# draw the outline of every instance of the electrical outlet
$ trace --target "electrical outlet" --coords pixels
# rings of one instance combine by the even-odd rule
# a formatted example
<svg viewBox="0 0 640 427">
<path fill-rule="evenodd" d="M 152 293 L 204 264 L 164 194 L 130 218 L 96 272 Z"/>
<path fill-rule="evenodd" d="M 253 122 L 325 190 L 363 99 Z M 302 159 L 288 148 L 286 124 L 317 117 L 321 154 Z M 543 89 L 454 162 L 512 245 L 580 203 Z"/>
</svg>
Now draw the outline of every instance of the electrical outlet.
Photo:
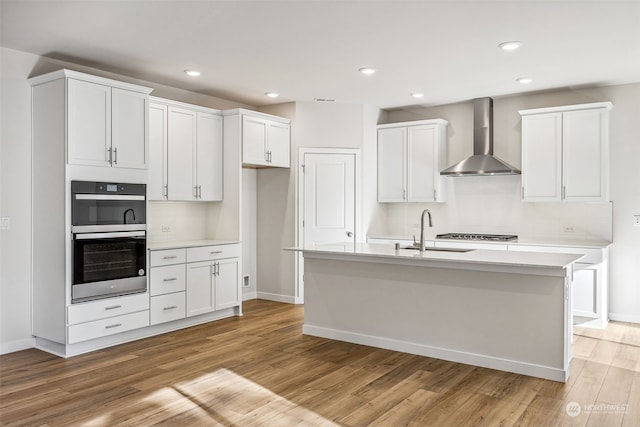
<svg viewBox="0 0 640 427">
<path fill-rule="evenodd" d="M 250 285 L 250 276 L 248 275 L 244 275 L 243 278 L 243 287 L 249 287 Z"/>
<path fill-rule="evenodd" d="M 171 227 L 166 225 L 162 225 L 162 229 L 161 227 L 162 232 L 166 233 L 171 232 Z"/>
<path fill-rule="evenodd" d="M 574 233 L 575 231 L 573 227 L 571 226 L 565 226 L 564 228 L 564 232 L 567 233 Z"/>
<path fill-rule="evenodd" d="M 634 214 L 634 226 L 639 227 L 640 227 L 640 214 L 636 214 L 635 216 Z"/>
<path fill-rule="evenodd" d="M 10 218 L 8 217 L 3 217 L 1 218 L 0 219 L 0 230 L 9 230 L 10 228 Z"/>
<path fill-rule="evenodd" d="M 420 229 L 420 225 L 421 227 L 420 223 L 415 223 L 412 225 L 414 229 Z"/>
</svg>

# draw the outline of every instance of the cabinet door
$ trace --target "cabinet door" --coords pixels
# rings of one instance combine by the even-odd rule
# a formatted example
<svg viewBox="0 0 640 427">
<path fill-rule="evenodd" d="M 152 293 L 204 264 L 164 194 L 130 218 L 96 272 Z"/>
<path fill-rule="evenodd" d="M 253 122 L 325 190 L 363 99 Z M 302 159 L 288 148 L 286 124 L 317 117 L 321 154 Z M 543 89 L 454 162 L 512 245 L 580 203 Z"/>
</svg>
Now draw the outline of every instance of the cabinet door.
<svg viewBox="0 0 640 427">
<path fill-rule="evenodd" d="M 103 166 L 110 166 L 111 134 L 111 87 L 68 78 L 67 85 L 68 98 L 67 103 L 68 164 Z"/>
<path fill-rule="evenodd" d="M 112 93 L 112 138 L 111 143 L 113 151 L 113 166 L 130 168 L 145 169 L 147 165 L 147 140 L 148 108 L 148 94 L 113 88 Z"/>
<path fill-rule="evenodd" d="M 199 199 L 206 201 L 218 201 L 222 200 L 223 165 L 222 156 L 222 117 L 213 114 L 203 113 L 197 113 L 197 141 L 196 164 L 197 185 L 199 186 Z"/>
<path fill-rule="evenodd" d="M 149 156 L 148 173 L 147 196 L 149 200 L 166 200 L 167 173 L 167 145 L 168 141 L 167 132 L 167 106 L 159 104 L 150 103 L 149 108 Z"/>
<path fill-rule="evenodd" d="M 267 143 L 268 147 L 268 163 L 272 166 L 277 167 L 290 168 L 290 125 L 276 122 L 269 122 L 268 127 Z"/>
<path fill-rule="evenodd" d="M 262 165 L 267 166 L 268 164 L 266 160 L 268 123 L 266 120 L 249 116 L 243 116 L 242 123 L 242 137 L 243 163 L 253 165 Z"/>
<path fill-rule="evenodd" d="M 235 258 L 218 261 L 217 269 L 218 273 L 215 278 L 215 306 L 216 310 L 235 306 L 239 305 L 240 301 L 239 274 L 239 260 Z"/>
<path fill-rule="evenodd" d="M 560 201 L 562 197 L 562 113 L 548 113 L 522 117 L 522 180 L 523 192 L 522 197 L 524 201 L 532 202 L 537 201 Z"/>
<path fill-rule="evenodd" d="M 412 202 L 430 202 L 435 201 L 436 195 L 436 171 L 439 175 L 439 170 L 435 171 L 436 164 L 436 129 L 432 126 L 417 126 L 407 128 L 407 201 Z"/>
<path fill-rule="evenodd" d="M 200 262 L 198 263 L 191 263 L 187 264 L 186 285 L 186 316 L 193 316 L 209 312 L 214 310 L 213 277 L 213 270 L 211 262 Z"/>
<path fill-rule="evenodd" d="M 606 110 L 600 109 L 584 110 L 563 112 L 563 168 L 564 198 L 568 201 L 606 201 L 608 197 L 607 190 L 608 162 L 607 131 L 605 121 Z"/>
<path fill-rule="evenodd" d="M 403 202 L 406 198 L 406 161 L 407 157 L 406 148 L 407 130 L 405 126 L 401 128 L 390 128 L 378 130 L 378 202 Z"/>
<path fill-rule="evenodd" d="M 196 112 L 180 108 L 168 107 L 168 114 L 168 200 L 195 200 L 195 173 L 194 169 L 196 134 Z"/>
</svg>

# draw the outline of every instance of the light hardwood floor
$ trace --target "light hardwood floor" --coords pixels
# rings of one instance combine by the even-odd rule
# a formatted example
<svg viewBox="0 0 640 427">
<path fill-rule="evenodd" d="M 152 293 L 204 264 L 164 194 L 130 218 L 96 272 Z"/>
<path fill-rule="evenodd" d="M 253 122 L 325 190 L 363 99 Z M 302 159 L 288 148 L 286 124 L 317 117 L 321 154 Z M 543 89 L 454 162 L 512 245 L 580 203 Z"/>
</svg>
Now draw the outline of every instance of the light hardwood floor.
<svg viewBox="0 0 640 427">
<path fill-rule="evenodd" d="M 258 300 L 244 303 L 245 316 L 215 322 L 66 359 L 59 358 L 34 349 L 0 356 L 0 425 L 33 426 L 114 426 L 118 425 L 233 426 L 399 426 L 404 425 L 427 426 L 640 426 L 640 325 L 613 323 L 604 331 L 576 327 L 570 380 L 566 384 L 444 361 L 301 335 L 303 307 Z M 566 409 L 570 402 L 577 402 L 578 416 L 569 416 Z"/>
</svg>

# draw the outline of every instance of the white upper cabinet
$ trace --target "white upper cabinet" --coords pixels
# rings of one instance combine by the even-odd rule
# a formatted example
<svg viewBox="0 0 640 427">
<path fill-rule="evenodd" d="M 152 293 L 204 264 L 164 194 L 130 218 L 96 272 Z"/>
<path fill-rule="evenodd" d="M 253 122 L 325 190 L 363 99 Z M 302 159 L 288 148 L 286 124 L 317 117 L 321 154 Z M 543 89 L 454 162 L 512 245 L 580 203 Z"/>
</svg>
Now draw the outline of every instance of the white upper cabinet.
<svg viewBox="0 0 640 427">
<path fill-rule="evenodd" d="M 290 168 L 290 120 L 274 116 L 254 112 L 247 110 L 232 110 L 231 114 L 242 114 L 242 119 L 241 123 L 242 128 L 241 135 L 242 141 L 243 165 L 261 167 L 275 167 Z"/>
<path fill-rule="evenodd" d="M 143 169 L 147 168 L 147 157 L 148 95 L 151 89 L 123 84 L 127 87 L 115 87 L 119 82 L 73 72 L 69 72 L 71 78 L 67 78 L 67 132 L 68 163 L 75 165 L 108 166 Z"/>
<path fill-rule="evenodd" d="M 196 139 L 197 143 L 196 162 L 196 182 L 198 186 L 198 191 L 199 199 L 211 201 L 222 200 L 223 183 L 222 174 L 223 167 L 222 150 L 222 130 L 223 120 L 221 115 L 198 112 L 197 117 Z"/>
<path fill-rule="evenodd" d="M 446 129 L 448 121 L 438 119 L 382 125 L 378 126 L 378 202 L 444 202 L 446 197 L 444 190 L 443 179 L 440 175 L 440 170 L 446 166 Z"/>
<path fill-rule="evenodd" d="M 529 202 L 542 201 L 560 201 L 603 202 L 609 199 L 609 114 L 613 104 L 606 102 L 568 106 L 519 111 L 522 116 L 522 199 Z"/>
<path fill-rule="evenodd" d="M 222 127 L 223 120 L 219 111 L 157 98 L 153 98 L 149 108 L 150 124 L 150 156 L 148 194 L 149 200 L 216 201 L 222 200 L 223 168 L 222 156 L 223 152 Z"/>
</svg>

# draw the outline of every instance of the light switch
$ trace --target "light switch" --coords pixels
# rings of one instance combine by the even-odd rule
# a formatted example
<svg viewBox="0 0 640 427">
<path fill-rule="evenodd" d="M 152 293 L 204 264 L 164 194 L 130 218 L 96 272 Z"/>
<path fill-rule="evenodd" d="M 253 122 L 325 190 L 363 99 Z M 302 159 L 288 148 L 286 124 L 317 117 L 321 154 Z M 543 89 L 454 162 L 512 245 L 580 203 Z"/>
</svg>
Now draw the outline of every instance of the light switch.
<svg viewBox="0 0 640 427">
<path fill-rule="evenodd" d="M 634 226 L 639 227 L 640 227 L 640 214 L 636 214 L 635 216 L 634 214 Z"/>
<path fill-rule="evenodd" d="M 8 217 L 3 217 L 1 218 L 0 219 L 0 230 L 6 230 L 10 229 L 10 218 Z"/>
</svg>

